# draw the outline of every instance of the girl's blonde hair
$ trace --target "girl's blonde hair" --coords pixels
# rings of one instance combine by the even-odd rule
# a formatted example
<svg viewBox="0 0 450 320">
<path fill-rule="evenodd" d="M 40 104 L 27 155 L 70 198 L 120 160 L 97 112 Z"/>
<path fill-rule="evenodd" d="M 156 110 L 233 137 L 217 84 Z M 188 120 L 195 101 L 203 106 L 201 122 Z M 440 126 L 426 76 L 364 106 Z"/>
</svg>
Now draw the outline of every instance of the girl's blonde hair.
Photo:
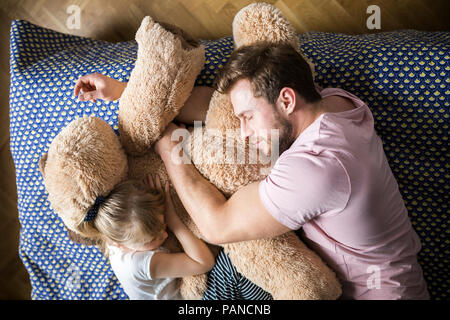
<svg viewBox="0 0 450 320">
<path fill-rule="evenodd" d="M 160 232 L 165 226 L 159 217 L 165 210 L 165 200 L 164 193 L 156 189 L 146 189 L 141 182 L 134 180 L 128 180 L 117 185 L 110 193 L 99 207 L 96 217 L 90 221 L 84 221 L 77 227 L 80 234 L 93 240 L 104 254 L 108 255 L 108 251 L 106 246 L 107 242 L 114 242 L 119 244 L 136 243 L 145 235 L 154 236 Z"/>
</svg>

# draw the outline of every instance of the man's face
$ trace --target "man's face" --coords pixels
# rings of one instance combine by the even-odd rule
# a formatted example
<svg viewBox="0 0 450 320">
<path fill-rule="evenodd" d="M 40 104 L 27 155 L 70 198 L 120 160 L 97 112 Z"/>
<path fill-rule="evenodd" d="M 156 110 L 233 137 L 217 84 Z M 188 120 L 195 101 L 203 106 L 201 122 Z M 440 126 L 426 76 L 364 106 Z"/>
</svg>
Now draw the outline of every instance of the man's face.
<svg viewBox="0 0 450 320">
<path fill-rule="evenodd" d="M 267 155 L 272 153 L 271 146 L 279 148 L 279 154 L 288 149 L 294 140 L 292 136 L 292 126 L 289 121 L 282 116 L 275 106 L 271 104 L 263 97 L 254 97 L 251 87 L 251 82 L 247 79 L 242 79 L 237 81 L 230 91 L 230 97 L 234 110 L 235 115 L 240 119 L 241 127 L 241 136 L 250 138 L 250 142 L 255 143 L 258 149 Z M 276 136 L 272 137 L 271 134 L 273 129 L 278 130 L 278 143 L 272 140 Z"/>
</svg>

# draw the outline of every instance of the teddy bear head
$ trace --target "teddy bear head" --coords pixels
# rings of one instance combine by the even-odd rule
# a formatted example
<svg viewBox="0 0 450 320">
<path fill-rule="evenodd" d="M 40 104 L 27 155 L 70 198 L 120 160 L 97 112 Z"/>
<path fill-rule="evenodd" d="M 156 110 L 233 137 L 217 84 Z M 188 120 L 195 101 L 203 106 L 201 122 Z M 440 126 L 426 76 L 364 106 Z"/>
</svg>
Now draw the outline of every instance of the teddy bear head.
<svg viewBox="0 0 450 320">
<path fill-rule="evenodd" d="M 40 158 L 39 165 L 52 209 L 59 215 L 68 229 L 85 237 L 92 237 L 80 228 L 87 213 L 98 197 L 108 195 L 114 186 L 126 178 L 128 170 L 127 158 L 118 137 L 107 123 L 99 118 L 91 117 L 83 117 L 73 121 L 58 134 L 52 142 L 47 153 Z"/>
</svg>

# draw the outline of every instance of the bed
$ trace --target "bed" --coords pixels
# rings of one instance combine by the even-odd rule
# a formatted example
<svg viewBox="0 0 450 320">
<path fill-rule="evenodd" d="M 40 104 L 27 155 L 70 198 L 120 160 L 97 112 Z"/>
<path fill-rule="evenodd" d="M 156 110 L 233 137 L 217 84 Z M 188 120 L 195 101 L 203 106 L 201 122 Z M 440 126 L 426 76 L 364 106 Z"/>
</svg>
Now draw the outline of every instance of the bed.
<svg viewBox="0 0 450 320">
<path fill-rule="evenodd" d="M 449 230 L 448 225 L 449 163 L 448 140 L 450 63 L 450 32 L 425 32 L 413 30 L 401 30 L 393 32 L 359 35 L 313 32 L 299 35 L 303 51 L 316 65 L 316 82 L 323 87 L 340 87 L 358 96 L 368 104 L 374 115 L 376 130 L 382 141 L 389 162 L 407 207 L 413 226 L 419 235 L 423 246 L 419 257 L 432 299 L 449 299 Z M 19 254 L 29 274 L 32 287 L 31 299 L 127 299 L 108 262 L 97 248 L 85 246 L 71 242 L 61 220 L 50 208 L 43 182 L 38 169 L 38 161 L 59 131 L 75 118 L 87 115 L 101 117 L 117 132 L 118 102 L 79 102 L 73 96 L 73 86 L 78 77 L 86 73 L 99 72 L 121 81 L 127 81 L 133 68 L 137 53 L 136 41 L 112 43 L 60 33 L 34 25 L 24 20 L 13 20 L 10 33 L 10 145 L 16 171 L 19 219 L 21 224 Z M 233 48 L 232 37 L 226 37 L 216 40 L 200 40 L 206 47 L 206 63 L 196 81 L 196 85 L 212 85 L 217 69 L 226 63 Z"/>
</svg>

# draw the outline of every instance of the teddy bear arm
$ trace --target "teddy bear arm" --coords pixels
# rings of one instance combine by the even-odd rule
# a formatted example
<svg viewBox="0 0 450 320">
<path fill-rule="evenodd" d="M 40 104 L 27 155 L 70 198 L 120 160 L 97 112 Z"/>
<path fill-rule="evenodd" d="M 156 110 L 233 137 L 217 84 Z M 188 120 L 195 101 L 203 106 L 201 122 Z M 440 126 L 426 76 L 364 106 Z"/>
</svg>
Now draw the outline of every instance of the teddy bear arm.
<svg viewBox="0 0 450 320">
<path fill-rule="evenodd" d="M 173 120 L 190 95 L 196 78 L 204 64 L 204 47 L 199 45 L 195 46 L 190 44 L 192 40 L 182 38 L 185 33 L 181 32 L 172 33 L 173 28 L 166 29 L 154 21 L 149 17 L 145 17 L 136 34 L 136 39 L 138 43 L 138 51 L 136 63 L 119 103 L 119 129 L 123 146 L 129 154 L 141 155 L 146 153 L 148 149 L 159 137 L 169 122 Z"/>
</svg>

